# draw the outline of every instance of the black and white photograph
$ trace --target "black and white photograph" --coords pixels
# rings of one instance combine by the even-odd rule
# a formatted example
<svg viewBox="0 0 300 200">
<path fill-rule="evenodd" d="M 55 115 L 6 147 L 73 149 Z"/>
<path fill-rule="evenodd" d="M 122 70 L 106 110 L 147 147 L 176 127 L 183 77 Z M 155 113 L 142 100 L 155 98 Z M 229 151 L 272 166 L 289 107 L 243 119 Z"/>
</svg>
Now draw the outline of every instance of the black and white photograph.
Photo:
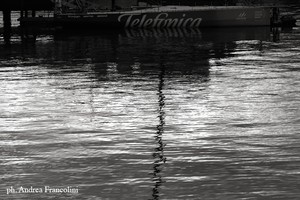
<svg viewBox="0 0 300 200">
<path fill-rule="evenodd" d="M 300 200 L 300 0 L 294 0 L 0 0 L 0 200 Z"/>
</svg>

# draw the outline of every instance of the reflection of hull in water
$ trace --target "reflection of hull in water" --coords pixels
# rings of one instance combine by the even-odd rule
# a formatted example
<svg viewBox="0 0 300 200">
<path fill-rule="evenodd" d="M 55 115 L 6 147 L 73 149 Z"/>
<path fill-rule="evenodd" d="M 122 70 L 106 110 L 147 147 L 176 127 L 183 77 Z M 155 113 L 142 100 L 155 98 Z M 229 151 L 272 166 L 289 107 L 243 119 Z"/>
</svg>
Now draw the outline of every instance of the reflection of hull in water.
<svg viewBox="0 0 300 200">
<path fill-rule="evenodd" d="M 49 57 L 62 61 L 71 61 L 76 63 L 76 59 L 82 60 L 91 60 L 96 63 L 116 62 L 122 59 L 122 63 L 131 63 L 125 66 L 129 67 L 136 62 L 144 63 L 145 59 L 155 60 L 159 59 L 163 59 L 168 66 L 168 70 L 172 71 L 180 71 L 184 74 L 195 73 L 195 70 L 202 74 L 202 69 L 209 66 L 208 59 L 216 57 L 222 57 L 229 56 L 236 46 L 235 41 L 248 40 L 269 41 L 271 35 L 268 27 L 247 27 L 239 28 L 216 28 L 194 29 L 130 29 L 110 31 L 105 31 L 99 30 L 91 31 L 81 30 L 83 31 L 61 30 L 53 32 L 50 40 L 42 39 L 46 36 L 40 32 L 43 36 L 36 35 L 37 45 L 32 45 L 32 48 L 24 48 L 28 46 L 16 42 L 12 43 L 11 47 L 15 52 L 19 52 L 24 54 L 46 59 Z M 118 67 L 120 72 L 127 71 L 127 67 L 122 67 L 120 63 Z M 141 66 L 144 71 L 148 71 L 147 66 Z M 3 54 L 0 57 L 7 57 L 7 52 Z M 28 40 L 23 40 L 24 44 L 28 43 Z M 183 65 L 176 63 L 185 63 L 184 67 Z M 156 66 L 148 66 L 151 69 Z M 39 40 L 44 42 L 40 44 Z M 148 52 L 152 52 L 151 56 Z"/>
<path fill-rule="evenodd" d="M 90 26 L 94 28 L 108 27 L 123 28 L 121 27 L 132 28 L 157 28 L 180 27 L 186 28 L 197 27 L 213 27 L 236 26 L 270 26 L 270 8 L 265 7 L 245 6 L 220 6 L 216 7 L 204 6 L 193 7 L 187 6 L 161 6 L 161 7 L 127 11 L 113 12 L 74 13 L 58 14 L 54 19 L 54 24 L 58 26 L 69 27 L 77 27 Z M 34 22 L 34 18 L 24 18 L 20 20 L 24 24 Z"/>
<path fill-rule="evenodd" d="M 77 67 L 74 71 L 84 72 L 86 67 L 91 67 L 98 79 L 105 79 L 109 77 L 109 73 L 130 75 L 138 75 L 146 77 L 152 77 L 161 66 L 157 64 L 157 60 L 165 66 L 166 74 L 171 74 L 180 76 L 184 75 L 193 77 L 203 81 L 209 77 L 210 71 L 210 60 L 214 58 L 222 58 L 231 56 L 237 46 L 235 41 L 246 40 L 270 40 L 270 33 L 268 27 L 248 27 L 244 28 L 216 28 L 194 29 L 134 29 L 110 31 L 103 31 L 99 30 L 91 31 L 83 31 L 60 30 L 54 33 L 53 37 L 37 36 L 37 45 L 26 45 L 14 42 L 10 47 L 13 49 L 11 57 L 18 55 L 26 55 L 27 59 L 31 57 L 35 59 L 40 58 L 44 63 L 49 63 L 53 72 L 53 67 L 57 67 L 59 74 L 70 73 L 70 71 L 64 71 L 62 66 L 70 64 Z M 5 49 L 2 49 L 0 57 L 7 58 L 9 52 Z M 261 45 L 256 45 L 253 48 L 261 49 Z M 60 62 L 53 64 L 53 60 Z"/>
<path fill-rule="evenodd" d="M 216 28 L 194 29 L 135 29 L 117 30 L 113 32 L 109 31 L 89 31 L 75 32 L 70 30 L 66 31 L 61 30 L 61 32 L 55 35 L 55 40 L 66 41 L 70 41 L 74 44 L 64 51 L 73 53 L 72 49 L 80 47 L 84 47 L 82 52 L 77 55 L 84 55 L 88 52 L 92 51 L 97 52 L 92 54 L 92 60 L 98 63 L 104 63 L 108 61 L 113 63 L 121 61 L 116 68 L 119 73 L 129 73 L 136 65 L 132 63 L 142 63 L 139 67 L 141 74 L 150 72 L 154 69 L 160 67 L 154 64 L 152 65 L 144 65 L 142 64 L 161 59 L 167 68 L 168 72 L 190 75 L 198 74 L 202 76 L 207 77 L 209 73 L 209 60 L 212 58 L 221 58 L 230 56 L 236 47 L 236 41 L 247 40 L 266 41 L 270 40 L 270 29 L 267 27 L 247 27 L 239 28 Z M 101 64 L 94 69 L 100 73 L 106 73 L 105 67 Z M 261 48 L 260 44 L 252 48 Z M 87 46 L 89 50 L 86 51 Z M 117 57 L 118 61 L 114 58 Z"/>
<path fill-rule="evenodd" d="M 270 28 L 266 27 L 242 27 L 236 28 L 233 27 L 229 28 L 212 28 L 200 29 L 196 28 L 188 29 L 177 28 L 167 29 L 126 29 L 123 34 L 130 38 L 152 38 L 150 37 L 157 38 L 165 37 L 174 38 L 195 38 L 200 39 L 204 41 L 219 42 L 226 42 L 242 40 L 259 40 L 266 41 L 270 40 Z"/>
</svg>

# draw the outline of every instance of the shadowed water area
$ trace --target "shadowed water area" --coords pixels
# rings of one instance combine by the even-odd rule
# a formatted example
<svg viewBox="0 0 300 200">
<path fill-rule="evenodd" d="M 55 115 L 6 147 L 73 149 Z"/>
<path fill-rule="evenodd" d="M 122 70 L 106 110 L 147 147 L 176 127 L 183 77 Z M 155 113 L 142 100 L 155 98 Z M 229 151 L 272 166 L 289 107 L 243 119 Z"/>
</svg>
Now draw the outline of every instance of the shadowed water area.
<svg viewBox="0 0 300 200">
<path fill-rule="evenodd" d="M 300 100 L 299 82 L 300 68 L 300 28 L 270 31 L 268 27 L 254 28 L 232 28 L 193 30 L 142 30 L 82 32 L 57 32 L 49 34 L 37 34 L 33 37 L 24 37 L 13 35 L 9 46 L 0 39 L 0 122 L 0 199 L 76 199 L 80 200 L 105 199 L 199 199 L 207 200 L 260 199 L 299 200 L 300 176 Z M 23 193 L 7 194 L 7 188 L 13 187 L 17 190 L 20 186 L 40 188 L 48 187 L 77 188 L 79 193 Z"/>
</svg>

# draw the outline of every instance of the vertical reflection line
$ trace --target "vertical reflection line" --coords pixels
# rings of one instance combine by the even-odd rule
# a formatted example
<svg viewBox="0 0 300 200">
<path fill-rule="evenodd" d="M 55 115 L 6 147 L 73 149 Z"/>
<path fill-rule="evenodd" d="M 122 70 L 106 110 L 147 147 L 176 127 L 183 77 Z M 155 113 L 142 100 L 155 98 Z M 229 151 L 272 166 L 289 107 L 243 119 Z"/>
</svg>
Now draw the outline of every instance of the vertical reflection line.
<svg viewBox="0 0 300 200">
<path fill-rule="evenodd" d="M 157 144 L 157 146 L 154 150 L 153 157 L 154 160 L 153 165 L 153 178 L 154 186 L 152 190 L 152 196 L 154 200 L 158 200 L 159 198 L 159 189 L 163 182 L 163 179 L 161 174 L 163 165 L 166 161 L 166 157 L 164 155 L 164 147 L 165 145 L 162 138 L 164 132 L 165 118 L 164 105 L 165 107 L 165 97 L 163 93 L 164 83 L 165 70 L 165 66 L 161 64 L 160 67 L 159 79 L 158 92 L 158 100 L 159 106 L 158 113 L 159 123 L 156 128 L 157 130 L 155 136 L 155 140 Z"/>
<path fill-rule="evenodd" d="M 272 32 L 273 38 L 272 39 L 273 41 L 271 42 L 279 42 L 280 40 L 280 32 L 278 27 L 274 27 L 276 28 L 272 28 Z"/>
<path fill-rule="evenodd" d="M 95 110 L 94 101 L 95 95 L 93 90 L 94 86 L 92 85 L 93 81 L 91 79 L 90 93 L 90 97 L 89 101 L 90 107 L 90 113 L 91 111 L 90 116 L 90 122 L 93 122 L 94 120 L 95 114 Z"/>
</svg>

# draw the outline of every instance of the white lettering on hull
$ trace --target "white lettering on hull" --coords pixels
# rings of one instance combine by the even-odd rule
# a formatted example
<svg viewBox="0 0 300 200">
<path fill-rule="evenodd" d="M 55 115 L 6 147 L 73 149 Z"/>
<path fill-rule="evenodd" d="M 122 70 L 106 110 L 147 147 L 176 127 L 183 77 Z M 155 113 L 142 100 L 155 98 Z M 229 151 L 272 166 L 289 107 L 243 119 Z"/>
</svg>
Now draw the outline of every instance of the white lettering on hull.
<svg viewBox="0 0 300 200">
<path fill-rule="evenodd" d="M 246 20 L 247 18 L 247 14 L 244 10 L 244 12 L 239 13 L 238 17 L 235 19 L 240 20 Z"/>
<path fill-rule="evenodd" d="M 145 14 L 141 16 L 143 17 L 133 18 L 133 16 L 138 16 L 135 14 L 124 14 L 119 16 L 118 19 L 119 22 L 124 21 L 125 23 L 125 27 L 136 28 L 144 28 L 151 27 L 155 28 L 184 27 L 199 27 L 202 21 L 202 18 L 185 18 L 185 14 L 183 14 L 181 18 L 168 18 L 168 13 L 158 13 L 155 18 L 150 18 Z"/>
</svg>

